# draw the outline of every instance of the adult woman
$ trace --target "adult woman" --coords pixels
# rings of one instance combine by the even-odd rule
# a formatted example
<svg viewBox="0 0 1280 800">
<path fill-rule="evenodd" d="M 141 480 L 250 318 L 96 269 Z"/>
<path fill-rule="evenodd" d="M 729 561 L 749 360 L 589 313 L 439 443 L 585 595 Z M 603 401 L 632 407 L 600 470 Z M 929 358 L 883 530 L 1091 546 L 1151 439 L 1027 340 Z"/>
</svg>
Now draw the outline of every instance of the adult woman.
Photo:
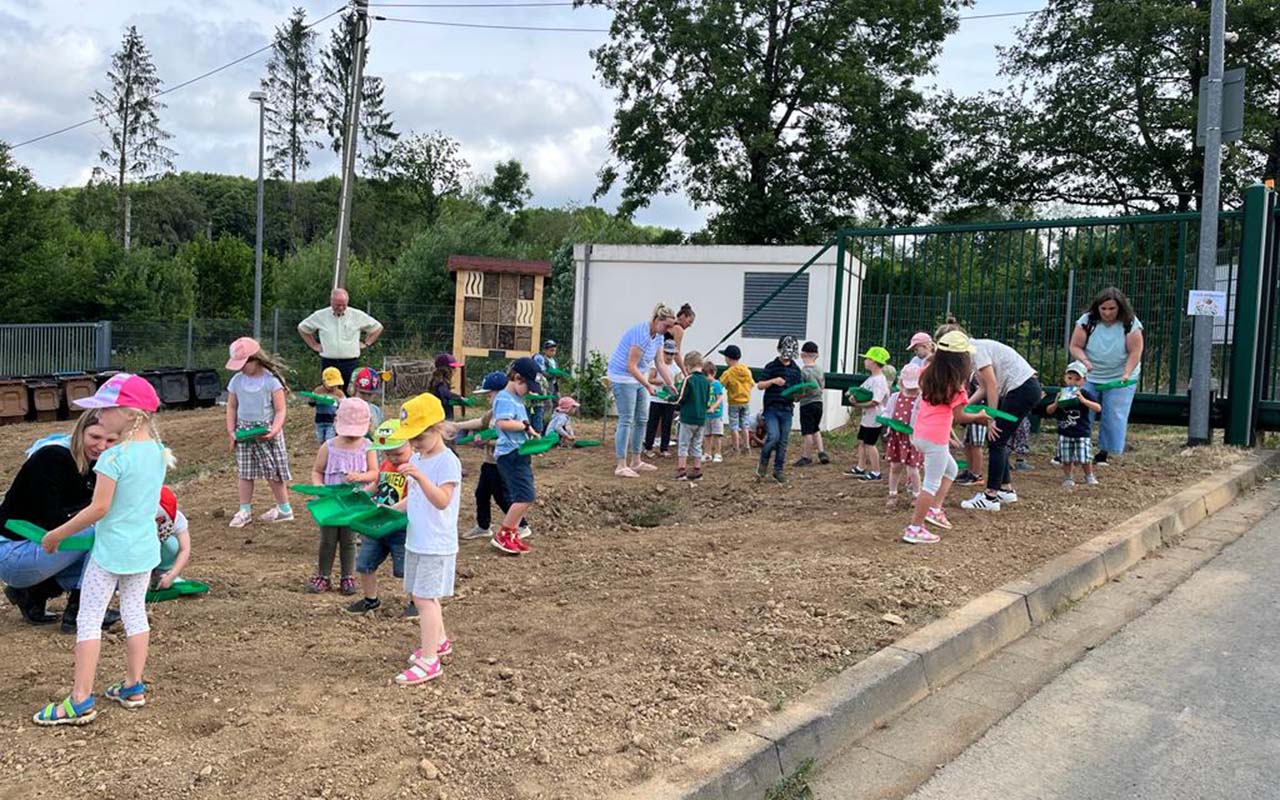
<svg viewBox="0 0 1280 800">
<path fill-rule="evenodd" d="M 676 342 L 676 353 L 675 362 L 682 365 L 685 352 L 683 345 L 683 338 L 686 331 L 694 322 L 696 315 L 689 303 L 684 303 L 676 314 L 676 319 L 668 331 L 669 337 Z"/>
<path fill-rule="evenodd" d="M 615 476 L 632 478 L 637 477 L 639 472 L 656 470 L 655 466 L 643 462 L 641 455 L 648 414 L 648 400 L 650 395 L 656 394 L 657 388 L 650 382 L 648 372 L 651 365 L 655 366 L 662 383 L 675 388 L 664 361 L 656 358 L 663 344 L 665 335 L 675 322 L 677 316 L 664 304 L 659 304 L 654 308 L 650 321 L 638 323 L 625 331 L 609 361 L 607 374 L 618 415 L 615 448 L 617 460 Z"/>
<path fill-rule="evenodd" d="M 1127 297 L 1117 287 L 1108 287 L 1099 292 L 1085 313 L 1077 320 L 1070 342 L 1069 350 L 1073 359 L 1081 360 L 1089 371 L 1084 388 L 1100 394 L 1102 409 L 1099 415 L 1098 451 L 1093 461 L 1098 464 L 1106 464 L 1109 453 L 1122 453 L 1124 449 L 1128 417 L 1136 391 L 1136 385 L 1099 392 L 1097 386 L 1112 381 L 1136 379 L 1139 375 L 1144 344 L 1142 324 L 1135 315 Z"/>
<path fill-rule="evenodd" d="M 82 551 L 45 553 L 41 546 L 3 528 L 4 523 L 10 519 L 27 521 L 46 529 L 53 529 L 70 519 L 91 502 L 96 481 L 94 465 L 99 457 L 117 438 L 99 426 L 98 412 L 90 410 L 82 414 L 68 439 L 41 440 L 29 453 L 0 504 L 0 580 L 6 584 L 5 594 L 30 624 L 41 625 L 56 621 L 57 617 L 45 612 L 46 602 L 67 590 L 69 597 L 62 619 L 63 631 L 74 632 L 79 605 L 79 583 L 86 553 Z"/>
</svg>

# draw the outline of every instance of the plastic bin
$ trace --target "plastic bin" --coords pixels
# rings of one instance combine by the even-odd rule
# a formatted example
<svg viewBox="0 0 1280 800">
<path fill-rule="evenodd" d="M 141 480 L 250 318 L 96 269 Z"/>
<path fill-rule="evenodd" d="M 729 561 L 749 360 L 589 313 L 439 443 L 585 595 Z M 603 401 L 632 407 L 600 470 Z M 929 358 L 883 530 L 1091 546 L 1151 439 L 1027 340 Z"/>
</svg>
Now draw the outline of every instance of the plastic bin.
<svg viewBox="0 0 1280 800">
<path fill-rule="evenodd" d="M 29 394 L 26 384 L 21 380 L 11 380 L 0 380 L 0 424 L 11 424 L 23 421 L 27 415 L 29 407 Z"/>
<path fill-rule="evenodd" d="M 81 409 L 74 405 L 74 401 L 92 396 L 96 392 L 97 382 L 94 377 L 80 373 L 78 374 L 56 375 L 55 378 L 61 386 L 61 392 L 62 404 L 60 408 L 60 415 L 63 419 L 76 417 L 81 413 Z"/>
<path fill-rule="evenodd" d="M 162 404 L 169 408 L 181 408 L 190 406 L 192 397 L 190 380 L 186 369 L 170 368 L 164 368 L 145 372 L 140 375 L 153 385 Z"/>
<path fill-rule="evenodd" d="M 62 405 L 62 395 L 61 388 L 57 381 L 51 378 L 28 378 L 24 379 L 29 394 L 28 417 L 33 420 L 40 421 L 52 421 L 57 419 L 59 410 Z"/>
<path fill-rule="evenodd" d="M 190 398 L 197 407 L 210 407 L 215 405 L 223 389 L 221 379 L 217 371 L 210 369 L 189 370 Z"/>
</svg>

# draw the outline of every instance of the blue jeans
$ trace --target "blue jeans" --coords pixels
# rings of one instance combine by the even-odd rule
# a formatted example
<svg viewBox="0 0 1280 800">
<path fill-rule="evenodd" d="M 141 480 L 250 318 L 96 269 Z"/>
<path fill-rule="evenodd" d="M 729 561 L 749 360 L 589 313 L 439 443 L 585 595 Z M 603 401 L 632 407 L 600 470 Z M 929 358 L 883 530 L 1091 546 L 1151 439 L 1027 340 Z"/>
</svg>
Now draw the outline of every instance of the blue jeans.
<svg viewBox="0 0 1280 800">
<path fill-rule="evenodd" d="M 317 443 L 322 444 L 336 437 L 336 431 L 332 422 L 320 423 L 322 422 L 315 422 L 315 432 Z"/>
<path fill-rule="evenodd" d="M 774 473 L 782 473 L 784 469 L 789 435 L 791 430 L 793 415 L 793 407 L 773 406 L 764 408 L 762 413 L 766 434 L 765 442 L 761 450 L 760 466 L 766 468 L 771 452 L 774 458 Z"/>
<path fill-rule="evenodd" d="M 1090 413 L 1091 423 L 1099 419 L 1098 434 L 1098 451 L 1110 453 L 1123 453 L 1125 444 L 1128 418 L 1137 389 L 1136 385 L 1098 393 L 1097 384 L 1087 380 L 1083 387 L 1100 395 L 1101 413 Z"/>
<path fill-rule="evenodd" d="M 531 408 L 529 416 L 531 427 L 541 435 L 544 430 L 544 415 L 542 402 L 535 402 Z"/>
<path fill-rule="evenodd" d="M 11 540 L 0 536 L 0 581 L 15 588 L 28 588 L 54 577 L 62 589 L 69 591 L 78 588 L 87 555 L 86 551 L 57 551 L 53 554 L 46 553 L 39 543 L 25 540 Z"/>
<path fill-rule="evenodd" d="M 622 383 L 612 383 L 611 388 L 618 416 L 618 421 L 615 436 L 615 457 L 620 460 L 626 458 L 628 454 L 637 455 L 641 453 L 649 412 L 649 393 L 641 384 Z"/>
</svg>

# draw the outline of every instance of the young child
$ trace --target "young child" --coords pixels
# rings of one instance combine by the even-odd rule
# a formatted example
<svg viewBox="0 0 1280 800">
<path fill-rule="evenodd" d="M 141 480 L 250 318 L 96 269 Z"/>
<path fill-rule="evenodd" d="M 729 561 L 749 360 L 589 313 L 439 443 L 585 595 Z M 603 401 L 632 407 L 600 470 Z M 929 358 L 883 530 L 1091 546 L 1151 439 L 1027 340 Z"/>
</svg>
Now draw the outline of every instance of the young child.
<svg viewBox="0 0 1280 800">
<path fill-rule="evenodd" d="M 817 389 L 808 389 L 798 394 L 801 433 L 803 438 L 802 457 L 795 462 L 794 466 L 801 467 L 813 464 L 813 456 L 815 452 L 821 464 L 830 464 L 830 459 L 826 453 L 821 432 L 821 425 L 824 408 L 825 373 L 817 363 L 819 349 L 816 342 L 806 341 L 801 350 L 800 356 L 802 365 L 801 370 L 803 381 L 817 383 Z"/>
<path fill-rule="evenodd" d="M 491 501 L 497 504 L 504 515 L 510 507 L 510 500 L 501 474 L 498 469 L 495 453 L 496 443 L 491 441 L 487 442 L 476 438 L 474 444 L 485 449 L 484 458 L 475 490 L 476 525 L 460 535 L 465 540 L 491 537 Z M 480 416 L 457 424 L 456 430 L 478 432 L 493 428 L 493 406 L 499 393 L 507 387 L 507 375 L 500 371 L 494 371 L 485 376 L 481 386 L 474 394 L 486 394 L 491 407 Z M 517 535 L 522 541 L 533 533 L 523 518 L 518 522 Z"/>
<path fill-rule="evenodd" d="M 256 340 L 243 336 L 232 343 L 226 369 L 236 373 L 227 385 L 226 429 L 237 464 L 239 508 L 229 523 L 231 528 L 243 528 L 253 522 L 252 503 L 255 480 L 267 480 L 276 505 L 258 517 L 259 521 L 273 523 L 290 522 L 294 516 L 288 497 L 287 482 L 292 479 L 284 433 L 286 417 L 284 366 L 276 359 L 265 354 Z M 263 436 L 237 442 L 236 431 L 261 427 L 269 429 Z"/>
<path fill-rule="evenodd" d="M 437 355 L 434 362 L 435 369 L 429 382 L 429 391 L 439 399 L 444 410 L 446 420 L 453 420 L 455 401 L 462 399 L 452 391 L 452 384 L 453 370 L 461 366 L 450 353 L 442 353 Z"/>
<path fill-rule="evenodd" d="M 680 413 L 677 454 L 677 480 L 699 480 L 702 476 L 703 437 L 710 401 L 711 384 L 702 370 L 703 362 L 701 354 L 696 351 L 691 351 L 684 356 L 684 371 L 688 377 L 684 380 L 678 402 Z M 692 467 L 687 466 L 692 457 Z"/>
<path fill-rule="evenodd" d="M 965 426 L 963 445 L 967 464 L 966 469 L 959 473 L 955 482 L 960 485 L 982 484 L 986 480 L 978 471 L 984 462 L 983 449 L 986 444 L 988 429 L 985 424 L 971 424 Z M 975 376 L 971 376 L 968 385 L 969 404 L 983 403 L 985 390 Z"/>
<path fill-rule="evenodd" d="M 334 367 L 328 367 L 322 371 L 322 384 L 312 389 L 315 394 L 333 398 L 335 402 L 331 403 L 319 402 L 313 399 L 308 399 L 308 404 L 315 408 L 315 431 L 317 443 L 322 444 L 335 436 L 333 427 L 337 409 L 337 402 L 346 397 L 341 387 L 343 380 L 340 371 Z"/>
<path fill-rule="evenodd" d="M 335 424 L 336 437 L 323 444 L 318 451 L 310 473 L 312 484 L 339 485 L 350 483 L 368 484 L 378 480 L 378 468 L 375 451 L 370 450 L 370 441 L 364 437 L 369 429 L 370 415 L 368 404 L 358 398 L 347 398 L 340 403 Z M 356 548 L 356 533 L 348 527 L 321 526 L 317 571 L 306 588 L 312 593 L 327 592 L 331 587 L 330 575 L 335 554 L 340 544 L 341 591 L 342 595 L 354 595 L 358 589 L 354 575 Z"/>
<path fill-rule="evenodd" d="M 369 367 L 363 367 L 353 375 L 352 384 L 355 396 L 363 400 L 368 404 L 370 412 L 370 430 L 375 430 L 382 425 L 384 419 L 379 392 L 381 382 L 378 373 Z"/>
<path fill-rule="evenodd" d="M 379 466 L 378 482 L 373 499 L 377 504 L 404 511 L 407 504 L 407 478 L 399 472 L 399 467 L 407 462 L 412 454 L 411 444 L 400 436 L 400 420 L 394 419 L 383 422 L 375 431 L 369 448 L 371 452 L 380 454 L 385 458 Z M 404 574 L 406 531 L 397 531 L 378 538 L 361 537 L 356 560 L 356 570 L 359 575 L 363 597 L 349 605 L 346 610 L 353 613 L 365 613 L 381 608 L 376 572 L 389 556 L 392 562 L 393 578 L 402 579 Z M 401 616 L 416 617 L 418 612 L 410 597 Z"/>
<path fill-rule="evenodd" d="M 149 625 L 144 601 L 153 569 L 160 563 L 160 545 L 155 522 L 157 498 L 161 496 L 166 470 L 173 465 L 173 456 L 160 440 L 153 416 L 160 403 L 152 384 L 138 376 L 122 372 L 109 379 L 92 397 L 74 401 L 81 409 L 101 409 L 97 423 L 120 441 L 101 455 L 94 469 L 98 476 L 91 503 L 66 522 L 45 534 L 41 543 L 45 552 L 53 555 L 64 538 L 95 525 L 95 538 L 82 574 L 73 689 L 61 703 L 50 703 L 33 716 L 34 723 L 44 726 L 89 724 L 97 715 L 93 691 L 100 652 L 102 625 L 109 601 L 118 588 L 126 638 L 126 679 L 107 688 L 104 696 L 130 709 L 144 706 L 146 688 L 142 680 L 149 647 Z"/>
<path fill-rule="evenodd" d="M 1034 469 L 1027 459 L 1030 449 L 1031 418 L 1028 416 L 1023 418 L 1013 436 L 1010 449 L 1014 457 L 1011 469 L 1017 471 L 1030 471 Z"/>
<path fill-rule="evenodd" d="M 749 368 L 739 362 L 742 356 L 740 348 L 736 345 L 730 345 L 718 352 L 726 359 L 727 368 L 719 379 L 725 389 L 728 405 L 728 423 L 734 453 L 739 454 L 750 451 L 751 428 L 748 419 L 749 415 L 750 392 L 755 385 L 755 381 Z"/>
<path fill-rule="evenodd" d="M 558 347 L 557 343 L 552 339 L 548 339 L 543 342 L 541 352 L 534 355 L 533 359 L 541 371 L 539 383 L 539 393 L 549 394 L 552 398 L 558 397 L 559 391 L 558 379 L 548 374 L 547 369 L 558 369 L 556 358 Z M 534 404 L 531 416 L 531 423 L 540 434 L 546 430 L 545 426 L 552 415 L 555 407 L 555 399 L 549 399 Z"/>
<path fill-rule="evenodd" d="M 785 484 L 784 468 L 788 439 L 790 434 L 795 398 L 783 396 L 783 390 L 802 383 L 802 375 L 795 361 L 799 354 L 799 342 L 794 336 L 782 336 L 778 343 L 778 357 L 763 368 L 764 378 L 755 385 L 765 391 L 761 419 L 765 427 L 766 435 L 756 472 L 757 480 L 764 480 L 770 455 L 774 456 L 773 478 L 776 483 Z"/>
<path fill-rule="evenodd" d="M 860 427 L 857 437 L 859 442 L 857 463 L 845 473 L 868 481 L 881 480 L 880 461 L 877 445 L 884 428 L 875 418 L 883 414 L 883 408 L 890 394 L 888 382 L 883 372 L 883 366 L 889 362 L 890 355 L 884 347 L 871 347 L 863 356 L 864 367 L 870 374 L 860 387 L 871 392 L 871 399 L 864 401 L 853 401 L 851 405 L 861 411 Z"/>
<path fill-rule="evenodd" d="M 560 397 L 556 405 L 555 411 L 552 415 L 546 429 L 546 434 L 555 433 L 559 434 L 561 446 L 572 447 L 577 437 L 572 426 L 571 417 L 577 413 L 581 405 L 571 396 Z"/>
<path fill-rule="evenodd" d="M 703 363 L 702 372 L 711 385 L 711 401 L 707 411 L 707 421 L 704 434 L 704 462 L 722 463 L 722 443 L 725 427 L 728 417 L 728 405 L 725 390 L 721 381 L 716 378 L 716 368 L 714 363 L 708 360 Z"/>
<path fill-rule="evenodd" d="M 897 504 L 899 483 L 904 471 L 908 480 L 908 487 L 914 497 L 920 492 L 920 468 L 923 464 L 923 455 L 911 444 L 911 435 L 890 429 L 886 438 L 885 458 L 889 465 L 887 506 L 892 507 Z M 919 382 L 921 368 L 913 363 L 904 367 L 900 376 L 900 390 L 889 397 L 884 416 L 908 425 L 912 424 L 919 396 Z"/>
<path fill-rule="evenodd" d="M 422 394 L 402 405 L 399 434 L 412 443 L 413 455 L 397 469 L 408 479 L 407 515 L 408 519 L 403 586 L 417 608 L 420 628 L 419 647 L 410 655 L 408 668 L 395 677 L 395 682 L 402 686 L 418 685 L 440 677 L 442 670 L 441 658 L 450 655 L 453 649 L 444 627 L 440 600 L 453 595 L 458 545 L 457 525 L 461 492 L 462 466 L 456 455 L 444 445 L 453 434 L 452 426 L 446 423 L 444 408 L 435 394 Z"/>
<path fill-rule="evenodd" d="M 923 369 L 927 362 L 934 352 L 935 347 L 934 342 L 930 334 L 926 332 L 916 332 L 911 338 L 907 350 L 913 354 L 909 363 L 917 366 Z"/>
<path fill-rule="evenodd" d="M 519 538 L 517 527 L 525 512 L 537 498 L 530 456 L 518 453 L 520 446 L 530 439 L 539 438 L 529 421 L 524 399 L 537 381 L 539 370 L 532 358 L 522 357 L 512 363 L 507 375 L 508 382 L 504 390 L 498 393 L 493 404 L 493 425 L 499 431 L 495 451 L 497 467 L 509 496 L 510 505 L 505 514 L 501 529 L 490 541 L 492 546 L 507 554 L 518 555 L 531 549 L 529 545 Z"/>
<path fill-rule="evenodd" d="M 975 349 L 966 335 L 956 330 L 944 335 L 936 344 L 936 351 L 920 378 L 920 397 L 913 424 L 912 445 L 923 455 L 924 475 L 911 522 L 903 532 L 903 541 L 914 544 L 934 544 L 941 539 L 923 526 L 926 522 L 939 528 L 949 529 L 953 527 L 943 510 L 943 504 L 957 473 L 957 466 L 948 448 L 953 424 L 981 423 L 988 419 L 986 413 L 970 414 L 963 410 L 969 399 L 965 391 L 966 380 L 972 371 L 970 355 Z"/>
<path fill-rule="evenodd" d="M 1046 409 L 1047 413 L 1056 419 L 1058 433 L 1057 458 L 1063 469 L 1064 476 L 1063 486 L 1068 489 L 1075 488 L 1074 465 L 1082 465 L 1085 483 L 1092 486 L 1098 483 L 1094 473 L 1091 448 L 1091 417 L 1089 412 L 1096 414 L 1100 412 L 1101 406 L 1097 395 L 1084 387 L 1088 369 L 1082 361 L 1073 361 L 1068 365 L 1064 374 L 1064 389 Z M 1065 402 L 1074 397 L 1076 402 Z"/>
<path fill-rule="evenodd" d="M 650 398 L 649 413 L 644 444 L 644 449 L 647 457 L 668 456 L 672 437 L 674 419 L 678 403 L 678 395 L 661 397 L 655 395 Z M 680 387 L 683 376 L 681 366 L 675 362 L 678 346 L 673 338 L 664 341 L 662 357 L 674 386 Z M 655 385 L 661 385 L 660 377 L 655 366 L 650 370 L 649 381 Z M 655 439 L 660 435 L 659 451 L 654 450 Z"/>
<path fill-rule="evenodd" d="M 179 509 L 176 495 L 170 487 L 164 486 L 161 490 L 160 498 L 155 518 L 157 536 L 160 543 L 160 563 L 152 570 L 151 583 L 152 588 L 167 589 L 179 578 L 189 561 L 191 550 L 188 520 Z"/>
</svg>

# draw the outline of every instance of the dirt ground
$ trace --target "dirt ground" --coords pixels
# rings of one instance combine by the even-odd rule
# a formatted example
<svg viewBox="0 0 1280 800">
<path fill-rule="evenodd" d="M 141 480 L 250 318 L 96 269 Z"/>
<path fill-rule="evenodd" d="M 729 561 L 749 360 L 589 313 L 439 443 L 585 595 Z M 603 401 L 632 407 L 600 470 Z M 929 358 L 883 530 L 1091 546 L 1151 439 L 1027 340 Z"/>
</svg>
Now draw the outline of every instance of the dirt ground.
<svg viewBox="0 0 1280 800">
<path fill-rule="evenodd" d="M 898 541 L 908 511 L 886 511 L 884 484 L 859 483 L 839 474 L 852 460 L 848 437 L 835 437 L 833 466 L 791 469 L 789 485 L 756 484 L 746 457 L 709 466 L 700 486 L 674 483 L 672 458 L 654 476 L 627 482 L 612 477 L 611 447 L 550 453 L 535 462 L 542 505 L 531 514 L 533 552 L 521 558 L 503 557 L 481 540 L 461 543 L 458 592 L 445 606 L 445 621 L 456 648 L 442 681 L 406 690 L 391 684 L 417 639 L 417 623 L 399 618 L 401 590 L 384 566 L 382 612 L 358 617 L 342 610 L 350 598 L 303 593 L 316 556 L 316 531 L 310 520 L 231 531 L 226 525 L 236 506 L 234 474 L 218 410 L 163 413 L 160 427 L 181 461 L 170 477 L 192 526 L 194 556 L 186 575 L 212 584 L 210 596 L 153 605 L 148 706 L 135 712 L 108 705 L 91 726 L 50 730 L 34 727 L 30 714 L 70 689 L 73 637 L 24 625 L 12 609 L 0 607 L 0 630 L 9 656 L 0 663 L 0 797 L 60 798 L 89 791 L 100 797 L 381 798 L 586 798 L 641 780 L 730 730 L 751 725 L 821 679 L 1242 456 L 1220 446 L 1182 455 L 1176 429 L 1136 431 L 1136 451 L 1101 473 L 1101 485 L 1063 493 L 1048 431 L 1033 438 L 1033 472 L 1016 474 L 1021 502 L 996 515 L 950 510 L 956 529 L 935 547 L 911 547 Z M 0 428 L 0 483 L 7 486 L 28 443 L 64 423 Z M 308 415 L 294 407 L 289 431 L 295 478 L 303 480 L 314 451 Z M 106 636 L 99 686 L 123 676 L 123 639 Z M 466 446 L 462 526 L 471 525 L 478 452 Z M 600 438 L 600 422 L 583 424 L 579 435 Z M 258 511 L 266 508 L 266 486 L 259 486 Z"/>
</svg>

